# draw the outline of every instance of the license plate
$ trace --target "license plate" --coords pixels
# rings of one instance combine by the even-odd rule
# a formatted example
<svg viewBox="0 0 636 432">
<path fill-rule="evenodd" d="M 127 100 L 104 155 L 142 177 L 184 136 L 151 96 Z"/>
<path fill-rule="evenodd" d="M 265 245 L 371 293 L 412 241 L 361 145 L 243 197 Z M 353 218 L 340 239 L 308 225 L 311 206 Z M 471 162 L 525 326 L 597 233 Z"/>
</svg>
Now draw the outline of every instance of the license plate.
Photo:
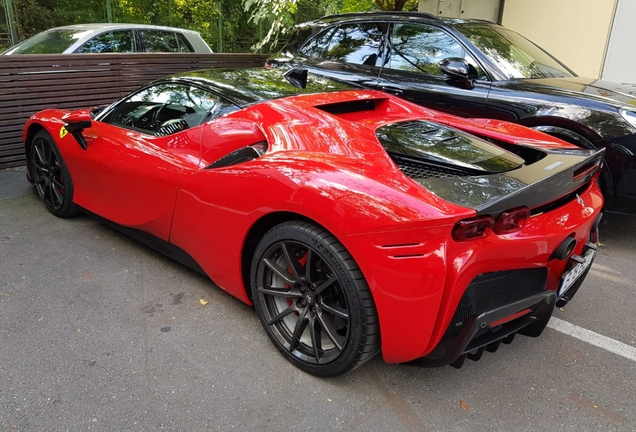
<svg viewBox="0 0 636 432">
<path fill-rule="evenodd" d="M 561 285 L 558 292 L 559 299 L 579 278 L 591 265 L 596 253 L 596 249 L 591 248 L 581 257 L 584 261 L 580 262 L 563 274 L 562 279 Z"/>
</svg>

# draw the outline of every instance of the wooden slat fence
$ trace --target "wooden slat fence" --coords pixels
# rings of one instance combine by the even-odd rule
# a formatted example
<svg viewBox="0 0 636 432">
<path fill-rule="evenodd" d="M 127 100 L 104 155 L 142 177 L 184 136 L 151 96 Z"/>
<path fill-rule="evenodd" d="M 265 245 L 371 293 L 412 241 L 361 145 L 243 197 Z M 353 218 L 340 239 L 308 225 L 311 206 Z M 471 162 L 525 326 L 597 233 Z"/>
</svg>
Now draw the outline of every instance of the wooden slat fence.
<svg viewBox="0 0 636 432">
<path fill-rule="evenodd" d="M 0 168 L 19 166 L 25 164 L 21 132 L 24 122 L 34 113 L 47 108 L 76 109 L 110 103 L 139 87 L 155 79 L 190 70 L 224 67 L 262 67 L 267 56 L 255 54 L 226 54 L 154 53 L 150 54 L 97 54 L 0 56 Z"/>
</svg>

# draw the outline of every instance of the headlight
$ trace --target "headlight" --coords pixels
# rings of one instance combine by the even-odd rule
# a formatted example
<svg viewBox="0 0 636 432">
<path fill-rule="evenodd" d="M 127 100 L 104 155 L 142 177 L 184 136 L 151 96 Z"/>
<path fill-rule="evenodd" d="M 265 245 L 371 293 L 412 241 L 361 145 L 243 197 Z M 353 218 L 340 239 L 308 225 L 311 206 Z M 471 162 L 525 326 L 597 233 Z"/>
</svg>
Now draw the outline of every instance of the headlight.
<svg viewBox="0 0 636 432">
<path fill-rule="evenodd" d="M 625 109 L 622 109 L 619 111 L 621 115 L 630 125 L 636 129 L 636 112 Z"/>
</svg>

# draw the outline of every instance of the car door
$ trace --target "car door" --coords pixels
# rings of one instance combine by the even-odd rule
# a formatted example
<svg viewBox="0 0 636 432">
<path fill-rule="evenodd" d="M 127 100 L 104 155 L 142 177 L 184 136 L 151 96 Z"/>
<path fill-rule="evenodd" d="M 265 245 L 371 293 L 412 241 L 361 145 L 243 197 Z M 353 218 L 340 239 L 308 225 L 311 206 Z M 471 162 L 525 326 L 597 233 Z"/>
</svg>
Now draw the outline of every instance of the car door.
<svg viewBox="0 0 636 432">
<path fill-rule="evenodd" d="M 102 33 L 91 38 L 74 51 L 76 53 L 127 53 L 135 51 L 135 44 L 132 30 L 117 30 Z"/>
<path fill-rule="evenodd" d="M 300 48 L 299 53 L 307 59 L 302 65 L 311 72 L 363 87 L 372 88 L 377 87 L 377 80 L 383 60 L 382 55 L 386 51 L 385 47 L 387 43 L 387 24 L 383 22 L 357 22 L 355 23 L 348 23 L 326 29 Z"/>
<path fill-rule="evenodd" d="M 176 83 L 161 83 L 141 90 L 122 101 L 98 117 L 84 133 L 87 143 L 87 150 L 82 154 L 83 160 L 73 172 L 74 184 L 81 185 L 79 201 L 88 210 L 115 223 L 145 231 L 167 241 L 169 237 L 180 175 L 185 169 L 196 170 L 199 164 L 201 149 L 201 124 L 217 101 L 217 97 L 209 92 L 186 84 Z"/>
<path fill-rule="evenodd" d="M 158 30 L 147 30 L 146 29 L 136 31 L 141 42 L 141 48 L 137 51 L 144 52 L 190 52 L 189 48 L 180 43 L 174 32 L 170 32 Z"/>
<path fill-rule="evenodd" d="M 420 105 L 464 117 L 480 117 L 485 115 L 484 111 L 491 83 L 479 65 L 456 39 L 440 28 L 423 24 L 398 22 L 391 24 L 389 54 L 385 56 L 385 61 L 379 77 L 378 89 L 397 95 Z M 472 72 L 470 83 L 466 81 L 451 80 L 439 68 L 438 64 L 441 60 L 452 57 L 463 58 L 470 64 Z"/>
</svg>

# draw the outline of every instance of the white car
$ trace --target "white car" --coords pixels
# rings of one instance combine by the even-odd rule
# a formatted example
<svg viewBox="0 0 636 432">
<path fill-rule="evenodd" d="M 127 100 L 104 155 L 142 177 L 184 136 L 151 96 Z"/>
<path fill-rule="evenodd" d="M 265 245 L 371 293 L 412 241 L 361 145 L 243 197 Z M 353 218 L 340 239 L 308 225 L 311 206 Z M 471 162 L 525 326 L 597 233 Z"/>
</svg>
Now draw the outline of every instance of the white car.
<svg viewBox="0 0 636 432">
<path fill-rule="evenodd" d="M 80 24 L 53 28 L 37 34 L 5 51 L 3 55 L 26 54 L 60 54 L 85 53 L 181 52 L 212 53 L 212 50 L 196 31 L 169 27 L 134 24 L 101 23 L 99 24 Z"/>
</svg>

